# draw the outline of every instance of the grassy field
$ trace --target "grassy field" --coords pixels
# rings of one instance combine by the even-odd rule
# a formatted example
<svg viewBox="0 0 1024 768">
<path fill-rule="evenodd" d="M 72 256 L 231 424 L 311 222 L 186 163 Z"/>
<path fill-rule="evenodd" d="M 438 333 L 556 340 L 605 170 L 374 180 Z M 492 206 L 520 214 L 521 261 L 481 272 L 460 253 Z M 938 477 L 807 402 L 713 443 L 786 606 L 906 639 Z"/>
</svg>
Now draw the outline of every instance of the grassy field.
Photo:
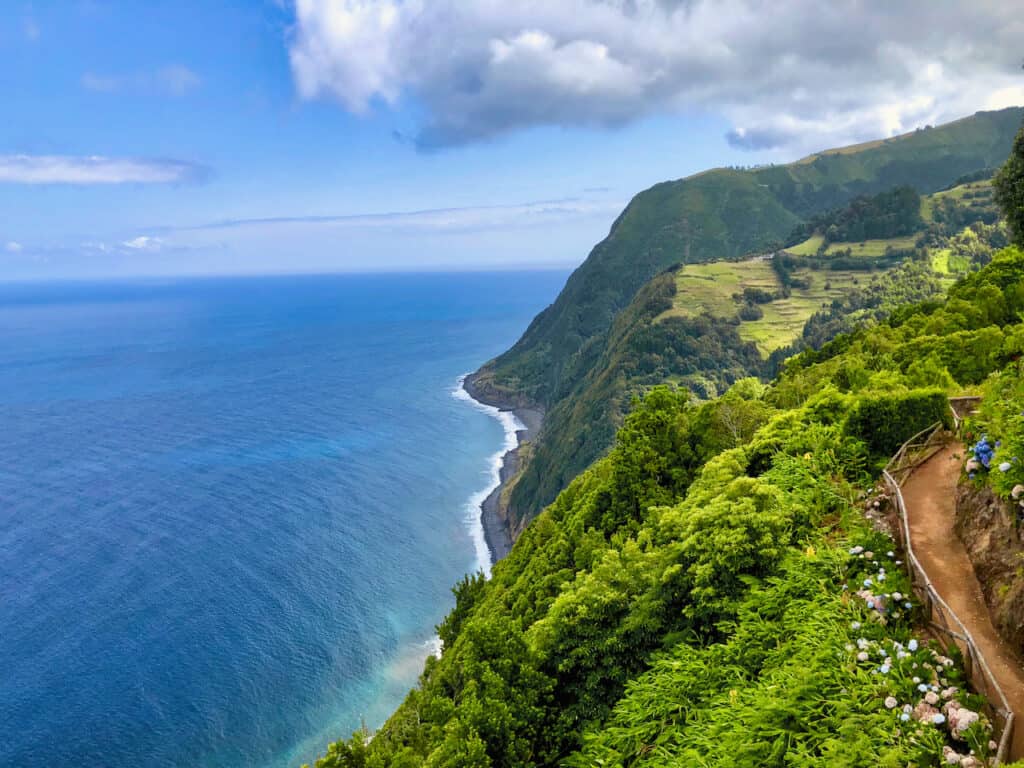
<svg viewBox="0 0 1024 768">
<path fill-rule="evenodd" d="M 706 312 L 717 317 L 730 318 L 735 316 L 741 304 L 732 297 L 749 287 L 774 292 L 782 288 L 769 260 L 758 258 L 739 262 L 721 262 L 684 266 L 677 274 L 677 291 L 675 305 L 658 319 L 673 316 L 693 317 Z M 869 280 L 870 274 L 861 272 L 797 270 L 793 276 L 810 279 L 810 288 L 792 291 L 790 297 L 777 299 L 767 304 L 760 305 L 765 315 L 758 320 L 742 322 L 738 330 L 742 339 L 756 343 L 761 354 L 766 356 L 775 350 L 790 343 L 799 336 L 808 318 L 825 304 L 842 295 L 859 282 Z"/>
<path fill-rule="evenodd" d="M 799 256 L 814 256 L 824 241 L 823 235 L 814 235 L 805 241 L 795 246 L 786 249 L 788 253 Z"/>
<path fill-rule="evenodd" d="M 739 306 L 732 296 L 749 287 L 775 291 L 780 287 L 770 262 L 761 258 L 738 262 L 715 262 L 697 265 L 687 265 L 677 273 L 677 290 L 676 305 L 661 316 L 695 316 L 708 312 L 715 316 L 726 317 L 734 315 Z"/>
<path fill-rule="evenodd" d="M 899 237 L 897 238 L 868 240 L 861 242 L 838 242 L 830 244 L 824 255 L 833 255 L 839 252 L 849 249 L 853 257 L 875 257 L 885 255 L 887 249 L 891 247 L 896 250 L 905 250 L 915 248 L 916 236 Z M 821 235 L 815 235 L 802 243 L 787 249 L 788 253 L 798 256 L 814 256 L 824 241 Z"/>
<path fill-rule="evenodd" d="M 991 187 L 991 183 L 989 179 L 960 185 L 948 190 L 937 192 L 925 198 L 926 199 L 932 198 L 939 199 L 946 197 L 957 200 L 963 200 L 967 193 L 974 193 L 988 191 Z"/>
<path fill-rule="evenodd" d="M 929 255 L 931 267 L 943 280 L 952 283 L 970 269 L 970 261 L 963 256 L 955 254 L 950 248 L 932 250 Z"/>
</svg>

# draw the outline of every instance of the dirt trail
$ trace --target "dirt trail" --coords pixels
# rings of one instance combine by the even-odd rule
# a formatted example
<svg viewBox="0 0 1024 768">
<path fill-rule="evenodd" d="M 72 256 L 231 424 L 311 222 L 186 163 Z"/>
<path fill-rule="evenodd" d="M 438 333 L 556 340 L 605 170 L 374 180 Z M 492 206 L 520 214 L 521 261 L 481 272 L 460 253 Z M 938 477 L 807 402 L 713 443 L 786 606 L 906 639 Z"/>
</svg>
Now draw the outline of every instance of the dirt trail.
<svg viewBox="0 0 1024 768">
<path fill-rule="evenodd" d="M 964 446 L 952 443 L 913 472 L 902 488 L 915 555 L 928 574 L 935 589 L 964 623 L 989 665 L 1015 714 L 1015 723 L 1011 753 L 1014 760 L 1024 758 L 1024 667 L 993 627 L 980 587 L 965 549 L 954 530 L 956 490 L 960 469 Z"/>
</svg>

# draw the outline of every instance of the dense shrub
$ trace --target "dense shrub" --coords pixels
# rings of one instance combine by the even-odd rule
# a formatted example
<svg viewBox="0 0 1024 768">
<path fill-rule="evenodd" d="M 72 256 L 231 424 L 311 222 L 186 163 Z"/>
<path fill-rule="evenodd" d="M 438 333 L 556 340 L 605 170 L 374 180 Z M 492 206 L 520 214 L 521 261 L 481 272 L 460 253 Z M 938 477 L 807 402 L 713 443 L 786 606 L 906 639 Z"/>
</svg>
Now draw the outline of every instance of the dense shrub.
<svg viewBox="0 0 1024 768">
<path fill-rule="evenodd" d="M 939 390 L 914 390 L 906 393 L 873 393 L 860 395 L 852 409 L 846 423 L 846 429 L 849 434 L 865 443 L 874 459 L 886 459 L 895 453 L 908 438 L 935 423 L 948 424 L 951 418 L 946 392 Z"/>
<path fill-rule="evenodd" d="M 761 319 L 764 315 L 764 312 L 762 308 L 756 304 L 752 303 L 744 303 L 738 311 L 738 315 L 741 320 L 748 321 L 753 321 Z"/>
</svg>

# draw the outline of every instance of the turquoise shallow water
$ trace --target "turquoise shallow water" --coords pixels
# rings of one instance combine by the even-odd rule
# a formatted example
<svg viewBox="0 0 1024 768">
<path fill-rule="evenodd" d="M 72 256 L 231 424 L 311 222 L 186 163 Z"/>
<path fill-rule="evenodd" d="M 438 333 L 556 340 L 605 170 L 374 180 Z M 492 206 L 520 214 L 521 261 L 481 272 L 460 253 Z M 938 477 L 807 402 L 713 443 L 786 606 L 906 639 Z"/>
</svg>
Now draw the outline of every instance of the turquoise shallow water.
<svg viewBox="0 0 1024 768">
<path fill-rule="evenodd" d="M 412 685 L 433 642 L 433 628 L 451 605 L 450 585 L 480 564 L 469 500 L 491 481 L 492 457 L 506 441 L 505 424 L 453 395 L 458 377 L 508 346 L 561 287 L 565 273 L 533 273 L 273 278 L 163 282 L 0 286 L 0 766 L 287 766 L 310 760 L 332 739 L 384 719 Z"/>
</svg>

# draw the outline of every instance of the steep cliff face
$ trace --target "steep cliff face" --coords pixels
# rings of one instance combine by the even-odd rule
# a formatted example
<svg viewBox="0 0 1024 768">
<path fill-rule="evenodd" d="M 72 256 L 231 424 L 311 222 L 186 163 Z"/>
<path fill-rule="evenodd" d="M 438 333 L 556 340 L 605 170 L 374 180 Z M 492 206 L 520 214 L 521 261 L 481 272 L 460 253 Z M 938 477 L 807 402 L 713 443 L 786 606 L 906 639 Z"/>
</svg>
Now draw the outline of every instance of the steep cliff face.
<svg viewBox="0 0 1024 768">
<path fill-rule="evenodd" d="M 966 546 L 981 585 L 995 625 L 1003 638 L 1018 652 L 1024 654 L 1024 528 L 1017 523 L 1018 506 L 996 496 L 989 488 L 980 488 L 971 483 L 964 482 L 958 489 L 956 531 Z"/>
</svg>

